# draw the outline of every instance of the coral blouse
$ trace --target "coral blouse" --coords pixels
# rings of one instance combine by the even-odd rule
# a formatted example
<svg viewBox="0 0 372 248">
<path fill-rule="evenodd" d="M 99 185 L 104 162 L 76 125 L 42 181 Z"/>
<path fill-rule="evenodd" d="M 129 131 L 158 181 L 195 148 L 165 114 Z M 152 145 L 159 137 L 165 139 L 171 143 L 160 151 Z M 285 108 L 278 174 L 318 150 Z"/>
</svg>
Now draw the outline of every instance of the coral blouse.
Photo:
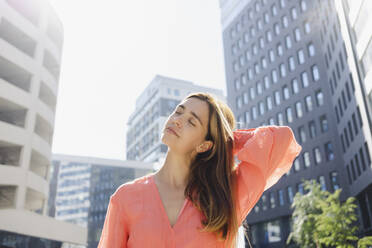
<svg viewBox="0 0 372 248">
<path fill-rule="evenodd" d="M 218 241 L 215 235 L 211 233 L 198 231 L 203 227 L 201 223 L 202 213 L 194 206 L 190 200 L 186 199 L 173 227 L 171 226 L 161 200 L 153 175 L 151 174 L 121 185 L 111 197 L 100 241 L 98 248 L 125 248 L 164 247 L 168 248 L 179 247 L 185 248 L 196 247 L 227 247 L 226 241 Z M 302 148 L 296 141 L 291 128 L 287 126 L 276 126 L 272 125 L 244 130 L 238 130 L 234 132 L 234 153 L 240 161 L 233 173 L 237 182 L 237 216 L 240 225 L 259 199 L 264 191 L 269 188 L 279 180 L 283 174 L 289 171 L 295 158 L 299 155 Z"/>
</svg>

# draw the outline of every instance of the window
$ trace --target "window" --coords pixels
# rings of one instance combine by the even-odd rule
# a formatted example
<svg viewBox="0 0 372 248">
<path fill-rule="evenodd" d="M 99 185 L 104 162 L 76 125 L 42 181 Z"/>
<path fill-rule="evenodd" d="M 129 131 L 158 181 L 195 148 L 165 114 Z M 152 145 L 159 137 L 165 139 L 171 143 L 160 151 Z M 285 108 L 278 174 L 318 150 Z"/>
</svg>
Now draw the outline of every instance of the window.
<svg viewBox="0 0 372 248">
<path fill-rule="evenodd" d="M 288 27 L 289 23 L 288 18 L 287 16 L 283 16 L 282 19 L 283 27 Z"/>
<path fill-rule="evenodd" d="M 286 76 L 286 68 L 284 63 L 283 63 L 281 64 L 280 65 L 280 74 L 282 78 Z"/>
<path fill-rule="evenodd" d="M 245 119 L 247 124 L 250 123 L 250 113 L 251 112 L 247 111 L 245 113 Z"/>
<path fill-rule="evenodd" d="M 269 14 L 266 12 L 264 14 L 264 20 L 266 24 L 268 24 L 270 20 Z"/>
<path fill-rule="evenodd" d="M 261 19 L 258 19 L 257 22 L 257 26 L 259 30 L 262 30 L 263 28 L 263 24 Z"/>
<path fill-rule="evenodd" d="M 274 5 L 276 4 L 272 5 L 271 10 L 273 16 L 276 16 L 278 13 L 276 5 Z"/>
<path fill-rule="evenodd" d="M 315 45 L 314 47 L 313 43 L 309 43 L 308 46 L 308 53 L 310 57 L 314 56 L 315 54 Z"/>
<path fill-rule="evenodd" d="M 291 107 L 287 107 L 289 108 L 286 108 L 286 114 L 287 122 L 289 123 L 293 122 L 293 116 Z"/>
<path fill-rule="evenodd" d="M 270 30 L 269 29 L 266 33 L 266 38 L 267 42 L 271 42 L 272 40 L 272 34 Z"/>
<path fill-rule="evenodd" d="M 252 86 L 250 89 L 250 96 L 252 100 L 255 98 L 255 90 Z"/>
<path fill-rule="evenodd" d="M 275 104 L 278 106 L 279 105 L 281 101 L 280 92 L 279 91 L 275 91 L 274 94 Z"/>
<path fill-rule="evenodd" d="M 311 163 L 310 160 L 310 156 L 309 151 L 308 153 L 307 151 L 303 153 L 303 156 L 304 164 L 306 168 L 310 167 Z"/>
<path fill-rule="evenodd" d="M 259 114 L 262 115 L 265 113 L 265 107 L 264 102 L 260 101 L 259 104 Z"/>
<path fill-rule="evenodd" d="M 280 33 L 280 27 L 278 23 L 275 23 L 274 26 L 274 31 L 276 35 L 279 35 Z"/>
<path fill-rule="evenodd" d="M 266 88 L 267 90 L 270 86 L 270 83 L 269 78 L 266 74 L 263 79 L 264 79 L 265 90 Z"/>
<path fill-rule="evenodd" d="M 295 69 L 295 61 L 293 56 L 290 56 L 288 59 L 289 69 L 290 71 L 294 71 Z"/>
<path fill-rule="evenodd" d="M 264 40 L 261 36 L 259 39 L 260 48 L 264 48 Z"/>
<path fill-rule="evenodd" d="M 279 43 L 277 46 L 277 50 L 278 56 L 282 56 L 283 54 L 283 48 L 281 44 Z"/>
<path fill-rule="evenodd" d="M 311 31 L 310 23 L 307 21 L 305 21 L 304 24 L 304 29 L 306 34 L 310 33 Z"/>
<path fill-rule="evenodd" d="M 240 81 L 241 80 L 237 79 L 235 81 L 235 89 L 238 90 L 240 89 Z"/>
<path fill-rule="evenodd" d="M 305 62 L 305 57 L 303 49 L 301 49 L 297 51 L 297 53 L 299 64 L 304 64 Z"/>
<path fill-rule="evenodd" d="M 296 7 L 295 9 L 294 6 L 291 10 L 291 16 L 293 20 L 296 20 L 298 18 L 297 13 Z"/>
<path fill-rule="evenodd" d="M 253 19 L 254 14 L 252 9 L 249 9 L 248 12 L 248 16 L 250 20 Z"/>
<path fill-rule="evenodd" d="M 293 198 L 294 196 L 293 191 L 291 186 L 288 186 L 287 189 L 288 195 L 288 199 L 289 203 L 292 203 L 293 202 Z"/>
<path fill-rule="evenodd" d="M 287 48 L 288 49 L 292 47 L 292 43 L 291 39 L 289 35 L 288 34 L 285 38 L 286 49 Z"/>
<path fill-rule="evenodd" d="M 307 5 L 305 0 L 301 0 L 300 5 L 302 13 L 303 11 L 304 13 L 307 9 Z"/>
<path fill-rule="evenodd" d="M 318 178 L 319 182 L 320 185 L 322 190 L 324 191 L 328 190 L 326 188 L 326 184 L 324 176 L 319 176 L 319 180 Z"/>
<path fill-rule="evenodd" d="M 249 41 L 249 36 L 248 32 L 244 32 L 243 38 L 244 42 L 244 43 L 248 43 Z"/>
<path fill-rule="evenodd" d="M 275 204 L 276 206 L 275 201 L 274 193 L 272 192 L 270 192 L 270 208 L 275 208 Z"/>
<path fill-rule="evenodd" d="M 295 28 L 294 32 L 295 36 L 295 41 L 297 42 L 301 40 L 301 36 L 300 29 L 299 28 Z"/>
<path fill-rule="evenodd" d="M 298 192 L 303 195 L 304 194 L 304 190 L 303 183 L 298 183 L 297 186 L 297 192 Z"/>
<path fill-rule="evenodd" d="M 295 78 L 291 81 L 292 89 L 293 94 L 297 94 L 299 91 L 298 80 Z"/>
<path fill-rule="evenodd" d="M 319 90 L 316 91 L 316 99 L 317 105 L 318 107 L 323 105 L 324 103 L 324 97 L 322 92 L 320 88 Z"/>
<path fill-rule="evenodd" d="M 273 69 L 271 73 L 272 75 L 272 81 L 274 84 L 278 82 L 278 77 L 276 69 Z"/>
<path fill-rule="evenodd" d="M 317 137 L 316 136 L 316 128 L 315 123 L 314 121 L 310 121 L 309 124 L 310 137 L 313 138 Z"/>
<path fill-rule="evenodd" d="M 261 60 L 261 64 L 262 68 L 266 69 L 268 64 L 267 65 L 267 61 L 265 57 L 262 57 Z"/>
<path fill-rule="evenodd" d="M 244 104 L 248 104 L 249 100 L 249 97 L 248 92 L 244 92 L 243 95 L 243 100 Z"/>
<path fill-rule="evenodd" d="M 321 155 L 319 147 L 315 147 L 313 151 L 314 151 L 314 159 L 316 164 L 317 164 L 321 163 L 322 159 L 321 160 Z"/>
<path fill-rule="evenodd" d="M 239 64 L 236 62 L 234 62 L 233 65 L 233 71 L 236 72 L 239 70 Z"/>
<path fill-rule="evenodd" d="M 238 46 L 240 50 L 243 46 L 243 42 L 240 38 L 238 41 Z"/>
<path fill-rule="evenodd" d="M 252 110 L 252 114 L 253 120 L 256 120 L 257 118 L 257 107 L 255 106 L 253 106 L 251 112 Z"/>
<path fill-rule="evenodd" d="M 279 190 L 278 193 L 279 205 L 282 206 L 284 205 L 284 195 L 283 190 Z"/>
<path fill-rule="evenodd" d="M 300 126 L 298 130 L 299 130 L 300 143 L 301 141 L 302 145 L 305 141 L 306 143 L 306 134 L 304 126 Z"/>
<path fill-rule="evenodd" d="M 269 56 L 270 62 L 274 62 L 275 60 L 275 54 L 273 50 L 271 48 L 269 51 Z"/>
<path fill-rule="evenodd" d="M 310 95 L 309 95 L 305 97 L 306 109 L 307 112 L 309 112 L 313 110 L 313 108 L 312 99 Z"/>
<path fill-rule="evenodd" d="M 313 65 L 311 69 L 312 69 L 312 73 L 313 79 L 314 81 L 318 81 L 320 78 L 319 70 L 317 66 L 318 65 Z"/>
<path fill-rule="evenodd" d="M 236 100 L 237 106 L 237 107 L 239 110 L 242 106 L 242 98 L 240 95 L 239 98 L 238 96 Z"/>
<path fill-rule="evenodd" d="M 325 149 L 327 161 L 330 161 L 334 159 L 334 155 L 333 146 L 331 142 L 329 142 L 325 144 Z"/>
<path fill-rule="evenodd" d="M 272 103 L 272 99 L 271 96 L 267 96 L 266 99 L 267 106 L 268 110 L 271 110 L 273 107 Z"/>
<path fill-rule="evenodd" d="M 340 189 L 339 179 L 338 174 L 336 171 L 334 171 L 330 173 L 330 177 L 333 189 L 335 191 L 339 189 Z"/>
<path fill-rule="evenodd" d="M 255 8 L 256 12 L 259 12 L 260 10 L 260 5 L 257 1 L 255 4 Z"/>
<path fill-rule="evenodd" d="M 245 58 L 243 55 L 239 57 L 240 65 L 242 68 L 245 64 Z"/>
<path fill-rule="evenodd" d="M 254 66 L 255 70 L 255 74 L 258 75 L 260 72 L 260 68 L 258 63 L 255 63 Z"/>
<path fill-rule="evenodd" d="M 257 44 L 254 43 L 252 47 L 253 53 L 255 55 L 257 55 L 258 51 L 258 47 Z"/>
<path fill-rule="evenodd" d="M 285 101 L 286 100 L 290 98 L 289 90 L 287 86 L 284 86 L 283 89 L 283 93 Z"/>
<path fill-rule="evenodd" d="M 277 116 L 278 123 L 279 125 L 283 125 L 284 124 L 284 120 L 283 115 L 282 113 L 278 113 Z"/>
<path fill-rule="evenodd" d="M 269 117 L 269 125 L 275 125 L 275 120 L 272 116 L 270 119 Z"/>
<path fill-rule="evenodd" d="M 253 75 L 253 69 L 252 68 L 248 68 L 248 79 L 251 80 L 252 80 L 254 76 Z"/>
<path fill-rule="evenodd" d="M 298 101 L 298 103 L 297 101 L 295 105 L 296 109 L 296 112 L 297 118 L 301 118 L 303 115 L 302 105 L 300 101 Z"/>
<path fill-rule="evenodd" d="M 285 5 L 285 0 L 280 0 L 280 6 L 281 8 L 285 8 L 286 4 Z"/>
<path fill-rule="evenodd" d="M 243 85 L 246 85 L 248 81 L 247 80 L 247 76 L 244 74 L 242 74 L 241 77 L 241 81 Z"/>
<path fill-rule="evenodd" d="M 320 122 L 322 134 L 323 133 L 328 131 L 328 122 L 326 116 L 327 115 L 323 115 L 320 117 Z"/>
<path fill-rule="evenodd" d="M 247 49 L 245 55 L 246 55 L 246 59 L 247 61 L 251 60 L 251 54 L 249 49 Z"/>
<path fill-rule="evenodd" d="M 251 37 L 254 37 L 256 35 L 256 31 L 254 27 L 252 25 L 250 28 L 250 33 Z"/>
<path fill-rule="evenodd" d="M 232 54 L 237 54 L 237 50 L 238 52 L 237 47 L 236 45 L 232 45 Z"/>
<path fill-rule="evenodd" d="M 262 84 L 261 82 L 257 82 L 256 84 L 257 92 L 259 95 L 263 93 Z"/>
<path fill-rule="evenodd" d="M 301 77 L 303 88 L 305 88 L 309 86 L 309 82 L 307 73 L 306 71 L 301 73 Z"/>
<path fill-rule="evenodd" d="M 300 162 L 298 158 L 296 158 L 294 162 L 294 171 L 299 171 L 300 169 Z"/>
</svg>

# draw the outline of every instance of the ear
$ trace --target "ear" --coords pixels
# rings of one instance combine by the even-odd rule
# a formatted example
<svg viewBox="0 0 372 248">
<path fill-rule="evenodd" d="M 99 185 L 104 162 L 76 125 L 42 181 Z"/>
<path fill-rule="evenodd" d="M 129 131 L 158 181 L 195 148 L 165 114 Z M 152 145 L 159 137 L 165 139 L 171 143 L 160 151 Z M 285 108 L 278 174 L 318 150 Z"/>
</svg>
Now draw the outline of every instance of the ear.
<svg viewBox="0 0 372 248">
<path fill-rule="evenodd" d="M 211 149 L 213 145 L 213 142 L 209 140 L 208 140 L 206 141 L 205 141 L 201 144 L 198 146 L 197 146 L 196 150 L 198 153 L 202 153 L 207 151 Z"/>
</svg>

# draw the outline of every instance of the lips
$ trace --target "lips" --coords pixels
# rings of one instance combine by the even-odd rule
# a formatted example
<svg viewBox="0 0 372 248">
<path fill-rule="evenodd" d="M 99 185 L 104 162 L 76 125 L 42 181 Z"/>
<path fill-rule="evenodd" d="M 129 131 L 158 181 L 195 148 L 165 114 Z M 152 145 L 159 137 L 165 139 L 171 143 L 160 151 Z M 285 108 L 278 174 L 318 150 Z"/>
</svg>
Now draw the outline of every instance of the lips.
<svg viewBox="0 0 372 248">
<path fill-rule="evenodd" d="M 178 137 L 179 137 L 178 133 L 172 128 L 171 127 L 167 127 L 166 130 Z"/>
</svg>

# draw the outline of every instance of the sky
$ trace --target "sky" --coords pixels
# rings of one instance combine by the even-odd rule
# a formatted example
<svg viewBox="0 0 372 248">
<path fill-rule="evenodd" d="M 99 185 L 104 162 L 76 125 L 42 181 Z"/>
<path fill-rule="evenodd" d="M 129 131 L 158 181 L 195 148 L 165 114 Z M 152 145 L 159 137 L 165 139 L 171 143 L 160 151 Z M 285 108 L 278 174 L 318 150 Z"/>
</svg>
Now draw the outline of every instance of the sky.
<svg viewBox="0 0 372 248">
<path fill-rule="evenodd" d="M 53 153 L 116 159 L 125 159 L 127 120 L 135 108 L 135 100 L 156 75 L 161 75 L 189 81 L 199 85 L 221 89 L 226 92 L 219 0 L 160 0 L 154 1 L 146 0 L 125 1 L 109 0 L 104 1 L 88 0 L 70 1 L 50 0 L 64 27 L 64 37 L 57 103 L 52 151 Z"/>
</svg>

